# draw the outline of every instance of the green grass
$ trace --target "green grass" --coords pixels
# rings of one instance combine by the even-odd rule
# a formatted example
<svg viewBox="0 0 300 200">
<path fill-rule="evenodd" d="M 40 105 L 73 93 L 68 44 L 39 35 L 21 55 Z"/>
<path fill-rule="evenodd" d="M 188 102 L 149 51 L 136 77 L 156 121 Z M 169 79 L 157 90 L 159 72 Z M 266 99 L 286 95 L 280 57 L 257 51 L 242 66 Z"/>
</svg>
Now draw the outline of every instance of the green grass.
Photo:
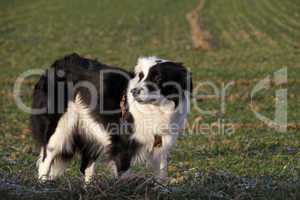
<svg viewBox="0 0 300 200">
<path fill-rule="evenodd" d="M 200 14 L 201 22 L 206 30 L 210 32 L 213 38 L 213 48 L 209 51 L 194 50 L 191 43 L 190 30 L 185 15 L 197 6 L 197 0 L 186 1 L 176 0 L 135 1 L 125 0 L 121 2 L 116 0 L 86 1 L 75 0 L 31 1 L 3 0 L 0 4 L 0 163 L 1 176 L 27 186 L 32 186 L 36 170 L 34 165 L 38 151 L 33 144 L 28 125 L 28 115 L 17 108 L 13 99 L 12 90 L 16 77 L 28 69 L 46 68 L 56 59 L 70 52 L 77 52 L 84 56 L 96 58 L 105 63 L 121 66 L 128 69 L 133 68 L 139 55 L 155 55 L 182 62 L 193 71 L 194 85 L 206 81 L 212 81 L 220 88 L 223 83 L 236 82 L 227 90 L 226 113 L 220 113 L 220 99 L 203 100 L 196 103 L 201 109 L 217 111 L 218 115 L 207 115 L 199 113 L 193 103 L 189 124 L 201 116 L 201 124 L 215 122 L 219 119 L 225 119 L 227 123 L 239 124 L 233 135 L 215 134 L 204 134 L 198 131 L 192 131 L 180 138 L 170 157 L 169 175 L 173 181 L 169 188 L 174 190 L 169 198 L 238 199 L 299 199 L 300 181 L 300 91 L 300 2 L 296 0 L 279 1 L 275 0 L 205 0 L 204 7 Z M 273 86 L 270 90 L 262 92 L 254 98 L 255 104 L 262 114 L 269 117 L 274 116 L 275 89 L 288 87 L 288 123 L 297 123 L 297 127 L 290 127 L 285 134 L 266 126 L 255 117 L 251 109 L 251 91 L 258 81 L 284 67 L 288 68 L 288 83 L 283 86 Z M 59 197 L 66 190 L 71 191 L 71 195 L 83 195 L 87 198 L 94 197 L 68 187 L 80 185 L 75 177 L 79 176 L 78 163 L 74 162 L 67 174 L 71 176 L 71 183 L 66 183 L 70 179 L 64 180 L 56 189 Z M 136 187 L 123 187 L 108 191 L 133 198 Z M 30 95 L 35 80 L 25 82 L 23 98 L 29 106 L 31 101 Z M 155 190 L 153 198 L 167 195 L 162 191 L 150 185 L 149 191 Z M 201 93 L 212 94 L 212 88 L 201 87 Z M 100 194 L 99 188 L 91 187 L 90 194 Z M 140 199 L 147 192 L 143 189 L 138 192 Z M 247 189 L 247 185 L 254 181 L 258 183 Z M 201 173 L 200 178 L 195 178 L 195 174 Z M 114 185 L 108 177 L 108 184 Z M 99 166 L 99 173 L 104 169 Z"/>
</svg>

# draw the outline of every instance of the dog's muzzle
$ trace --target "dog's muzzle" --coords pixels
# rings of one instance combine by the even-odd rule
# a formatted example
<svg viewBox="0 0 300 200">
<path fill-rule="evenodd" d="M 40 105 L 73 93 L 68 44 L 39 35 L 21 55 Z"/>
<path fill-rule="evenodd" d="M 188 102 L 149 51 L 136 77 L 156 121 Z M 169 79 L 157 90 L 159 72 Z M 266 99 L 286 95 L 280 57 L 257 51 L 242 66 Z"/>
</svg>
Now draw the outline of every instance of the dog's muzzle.
<svg viewBox="0 0 300 200">
<path fill-rule="evenodd" d="M 135 98 L 138 97 L 138 94 L 139 96 L 142 90 L 142 88 L 134 88 L 129 92 L 131 92 L 133 97 Z"/>
<path fill-rule="evenodd" d="M 143 104 L 150 103 L 154 103 L 159 100 L 158 95 L 154 93 L 149 93 L 149 92 L 146 88 L 142 87 L 135 87 L 137 88 L 133 88 L 130 92 L 132 93 L 132 95 L 136 101 Z"/>
</svg>

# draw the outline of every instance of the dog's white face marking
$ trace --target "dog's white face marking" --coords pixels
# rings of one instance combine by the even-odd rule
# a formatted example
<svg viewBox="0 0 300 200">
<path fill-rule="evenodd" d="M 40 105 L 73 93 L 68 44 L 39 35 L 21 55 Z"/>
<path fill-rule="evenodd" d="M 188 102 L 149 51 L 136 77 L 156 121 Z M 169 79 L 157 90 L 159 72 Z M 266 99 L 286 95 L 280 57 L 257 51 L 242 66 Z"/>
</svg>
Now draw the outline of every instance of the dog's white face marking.
<svg viewBox="0 0 300 200">
<path fill-rule="evenodd" d="M 161 59 L 157 57 L 153 56 L 151 57 L 140 57 L 137 62 L 137 65 L 135 67 L 135 73 L 138 74 L 139 72 L 143 72 L 145 76 L 146 78 L 151 67 L 155 66 L 156 64 L 161 63 L 168 62 L 168 60 Z"/>
<path fill-rule="evenodd" d="M 146 102 L 155 101 L 158 103 L 162 101 L 164 98 L 161 94 L 159 90 L 158 86 L 151 82 L 147 82 L 146 79 L 148 77 L 150 69 L 154 66 L 160 63 L 164 63 L 169 61 L 155 57 L 142 57 L 140 58 L 139 58 L 136 66 L 135 67 L 135 73 L 136 75 L 133 80 L 130 81 L 129 90 L 136 90 L 138 94 L 134 97 L 139 101 L 142 102 Z M 149 86 L 153 88 L 153 90 L 149 90 Z"/>
</svg>

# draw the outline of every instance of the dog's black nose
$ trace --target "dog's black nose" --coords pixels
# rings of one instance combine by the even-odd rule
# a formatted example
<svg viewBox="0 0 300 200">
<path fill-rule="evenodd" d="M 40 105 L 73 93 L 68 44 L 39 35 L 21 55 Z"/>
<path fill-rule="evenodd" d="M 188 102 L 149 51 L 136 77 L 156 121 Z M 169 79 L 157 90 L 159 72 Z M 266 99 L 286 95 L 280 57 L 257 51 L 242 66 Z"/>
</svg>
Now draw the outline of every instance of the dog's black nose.
<svg viewBox="0 0 300 200">
<path fill-rule="evenodd" d="M 131 91 L 132 95 L 135 97 L 140 94 L 141 90 L 140 88 L 133 88 Z"/>
</svg>

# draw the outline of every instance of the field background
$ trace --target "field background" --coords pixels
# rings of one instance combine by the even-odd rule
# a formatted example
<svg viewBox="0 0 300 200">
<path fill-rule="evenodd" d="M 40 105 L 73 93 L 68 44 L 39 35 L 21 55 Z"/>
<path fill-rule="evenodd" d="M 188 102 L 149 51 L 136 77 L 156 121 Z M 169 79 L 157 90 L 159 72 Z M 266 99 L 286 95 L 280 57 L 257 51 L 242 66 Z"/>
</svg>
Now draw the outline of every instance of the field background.
<svg viewBox="0 0 300 200">
<path fill-rule="evenodd" d="M 234 80 L 234 84 L 228 91 L 226 112 L 220 114 L 220 99 L 207 99 L 197 102 L 202 109 L 216 110 L 216 115 L 202 115 L 193 108 L 189 118 L 190 124 L 201 117 L 201 123 L 212 123 L 220 119 L 235 125 L 235 133 L 231 135 L 215 134 L 202 134 L 191 131 L 180 138 L 170 157 L 169 175 L 172 183 L 163 190 L 146 185 L 136 190 L 136 186 L 111 188 L 116 184 L 103 174 L 103 167 L 99 167 L 99 179 L 104 178 L 111 186 L 100 192 L 98 187 L 92 187 L 87 195 L 72 177 L 79 177 L 78 163 L 74 162 L 63 180 L 57 186 L 49 185 L 56 190 L 55 196 L 78 198 L 109 197 L 114 193 L 114 198 L 138 199 L 150 196 L 154 198 L 203 199 L 300 199 L 300 193 L 300 56 L 300 0 L 203 0 L 203 8 L 197 11 L 202 30 L 209 33 L 211 46 L 209 50 L 193 49 L 190 26 L 185 16 L 199 6 L 199 0 L 135 0 L 103 0 L 99 1 L 63 0 L 0 0 L 0 193 L 12 198 L 28 195 L 32 198 L 55 198 L 46 192 L 38 193 L 43 187 L 34 182 L 36 174 L 35 163 L 38 153 L 31 138 L 27 114 L 19 110 L 15 104 L 12 91 L 15 80 L 23 72 L 29 69 L 46 68 L 56 59 L 74 51 L 91 58 L 96 58 L 101 62 L 133 69 L 138 56 L 154 55 L 181 62 L 191 69 L 195 85 L 201 81 L 211 81 L 220 86 Z M 256 109 L 270 118 L 274 115 L 275 89 L 288 88 L 288 119 L 289 127 L 287 133 L 280 133 L 266 126 L 255 117 L 250 106 L 250 92 L 258 81 L 284 67 L 288 68 L 288 83 L 282 86 L 273 86 L 271 90 L 265 91 L 254 99 Z M 25 81 L 22 97 L 29 106 L 32 89 L 35 83 L 35 78 Z M 204 94 L 211 93 L 211 89 L 202 87 L 200 91 Z M 37 188 L 32 192 L 28 188 Z M 152 189 L 154 193 L 148 194 Z"/>
</svg>

